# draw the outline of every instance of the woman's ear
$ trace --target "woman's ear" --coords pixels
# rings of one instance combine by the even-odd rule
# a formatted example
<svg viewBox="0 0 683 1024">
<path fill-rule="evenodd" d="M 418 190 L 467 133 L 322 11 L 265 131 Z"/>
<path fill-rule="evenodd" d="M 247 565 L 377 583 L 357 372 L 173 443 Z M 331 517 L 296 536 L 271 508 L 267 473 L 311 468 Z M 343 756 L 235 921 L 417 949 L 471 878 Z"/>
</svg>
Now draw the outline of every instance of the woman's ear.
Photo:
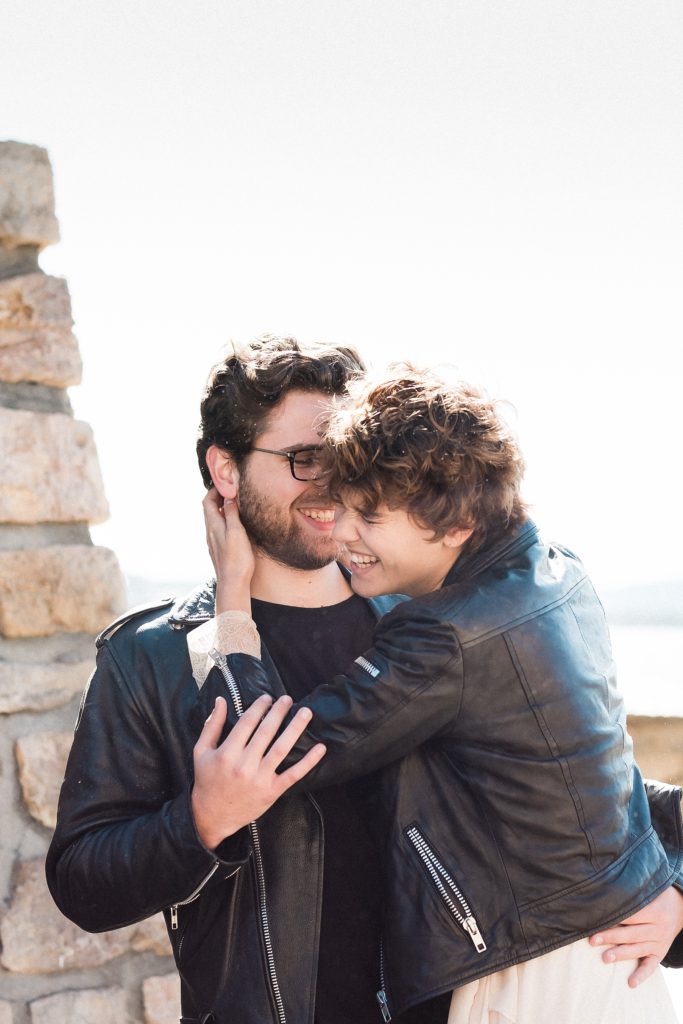
<svg viewBox="0 0 683 1024">
<path fill-rule="evenodd" d="M 216 489 L 226 500 L 235 500 L 237 496 L 239 487 L 239 471 L 232 455 L 212 444 L 208 449 L 205 457 L 207 466 Z"/>
<path fill-rule="evenodd" d="M 458 551 L 458 553 L 469 539 L 474 531 L 473 528 L 461 529 L 463 528 L 454 528 L 446 532 L 443 538 L 443 542 L 445 546 Z"/>
</svg>

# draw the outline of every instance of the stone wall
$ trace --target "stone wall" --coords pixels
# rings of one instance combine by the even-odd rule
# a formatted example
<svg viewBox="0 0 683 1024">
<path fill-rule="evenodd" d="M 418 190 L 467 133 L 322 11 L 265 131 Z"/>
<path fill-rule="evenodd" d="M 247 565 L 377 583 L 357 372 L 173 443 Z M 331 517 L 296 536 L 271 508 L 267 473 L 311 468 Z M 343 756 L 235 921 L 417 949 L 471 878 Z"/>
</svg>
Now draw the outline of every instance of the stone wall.
<svg viewBox="0 0 683 1024">
<path fill-rule="evenodd" d="M 162 917 L 111 933 L 88 935 L 66 920 L 52 903 L 44 879 L 44 858 L 54 824 L 58 794 L 80 696 L 94 663 L 94 635 L 126 606 L 125 584 L 114 553 L 92 543 L 88 525 L 103 521 L 109 515 L 90 426 L 74 419 L 66 388 L 80 383 L 81 361 L 73 329 L 67 281 L 44 274 L 39 267 L 39 251 L 59 238 L 49 160 L 45 149 L 15 142 L 0 142 L 0 803 L 3 827 L 0 831 L 0 939 L 0 1024 L 133 1024 L 171 1024 L 178 1020 L 178 988 Z"/>
</svg>

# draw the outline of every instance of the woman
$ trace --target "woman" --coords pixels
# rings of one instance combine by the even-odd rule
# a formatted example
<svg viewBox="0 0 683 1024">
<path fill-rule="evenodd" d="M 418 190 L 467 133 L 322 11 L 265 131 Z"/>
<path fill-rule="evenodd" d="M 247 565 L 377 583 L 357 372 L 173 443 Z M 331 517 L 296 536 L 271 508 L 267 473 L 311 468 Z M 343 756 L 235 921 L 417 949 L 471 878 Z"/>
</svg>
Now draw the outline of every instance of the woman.
<svg viewBox="0 0 683 1024">
<path fill-rule="evenodd" d="M 584 937 L 628 917 L 670 885 L 676 874 L 650 825 L 646 795 L 625 729 L 624 707 L 614 685 L 608 634 L 601 607 L 579 561 L 568 550 L 543 543 L 519 495 L 524 461 L 497 408 L 473 387 L 447 384 L 410 370 L 364 390 L 330 420 L 325 468 L 331 493 L 340 504 L 334 535 L 345 546 L 354 591 L 365 597 L 394 592 L 410 597 L 380 622 L 373 649 L 303 703 L 314 712 L 314 722 L 293 756 L 323 741 L 328 754 L 302 785 L 307 789 L 381 768 L 386 868 L 382 984 L 378 997 L 385 1019 L 453 989 L 449 1024 L 535 1024 L 539 1021 L 635 1024 L 676 1021 L 661 975 L 645 989 L 628 989 L 624 964 L 604 965 Z M 223 536 L 212 552 L 224 600 L 217 607 L 219 625 L 249 610 L 250 553 L 233 504 L 225 503 Z M 211 652 L 227 681 L 236 679 L 247 702 L 278 684 L 255 658 L 222 659 L 231 649 L 259 654 L 255 637 Z"/>
</svg>

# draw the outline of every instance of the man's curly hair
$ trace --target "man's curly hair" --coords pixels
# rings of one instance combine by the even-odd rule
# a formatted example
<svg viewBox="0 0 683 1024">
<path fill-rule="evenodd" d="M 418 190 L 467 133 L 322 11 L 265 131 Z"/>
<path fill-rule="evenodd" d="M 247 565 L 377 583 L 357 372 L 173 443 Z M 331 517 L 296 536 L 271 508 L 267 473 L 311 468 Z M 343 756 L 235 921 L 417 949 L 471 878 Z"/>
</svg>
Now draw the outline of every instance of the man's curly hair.
<svg viewBox="0 0 683 1024">
<path fill-rule="evenodd" d="M 209 376 L 201 403 L 201 419 L 196 447 L 199 466 L 205 486 L 209 488 L 212 483 L 206 463 L 206 452 L 213 443 L 230 452 L 239 465 L 251 449 L 258 434 L 264 431 L 269 415 L 287 393 L 294 390 L 318 391 L 331 395 L 341 394 L 349 382 L 364 371 L 364 365 L 355 350 L 349 347 L 335 347 L 323 343 L 301 344 L 292 336 L 262 335 L 244 346 L 234 346 L 233 351 L 224 361 L 214 366 Z"/>
<path fill-rule="evenodd" d="M 513 434 L 499 412 L 495 403 L 478 389 L 466 383 L 448 384 L 432 373 L 407 365 L 392 368 L 397 374 L 378 383 L 368 382 L 350 388 L 350 403 L 338 408 L 331 418 L 326 432 L 328 480 L 331 497 L 369 514 L 382 505 L 407 510 L 418 524 L 433 531 L 436 540 L 453 528 L 474 529 L 466 549 L 476 551 L 511 526 L 526 519 L 526 508 L 519 494 L 525 464 Z"/>
</svg>

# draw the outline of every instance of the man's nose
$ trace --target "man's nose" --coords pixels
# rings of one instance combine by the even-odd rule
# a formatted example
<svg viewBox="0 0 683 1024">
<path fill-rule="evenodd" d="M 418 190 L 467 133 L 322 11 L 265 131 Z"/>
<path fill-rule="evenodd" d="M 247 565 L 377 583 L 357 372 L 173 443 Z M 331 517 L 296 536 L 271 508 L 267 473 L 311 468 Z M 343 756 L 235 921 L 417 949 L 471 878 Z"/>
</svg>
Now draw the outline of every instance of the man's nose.
<svg viewBox="0 0 683 1024">
<path fill-rule="evenodd" d="M 355 517 L 348 510 L 338 507 L 335 510 L 335 522 L 332 533 L 332 537 L 340 543 L 347 544 L 357 539 L 358 535 L 355 526 Z"/>
</svg>

